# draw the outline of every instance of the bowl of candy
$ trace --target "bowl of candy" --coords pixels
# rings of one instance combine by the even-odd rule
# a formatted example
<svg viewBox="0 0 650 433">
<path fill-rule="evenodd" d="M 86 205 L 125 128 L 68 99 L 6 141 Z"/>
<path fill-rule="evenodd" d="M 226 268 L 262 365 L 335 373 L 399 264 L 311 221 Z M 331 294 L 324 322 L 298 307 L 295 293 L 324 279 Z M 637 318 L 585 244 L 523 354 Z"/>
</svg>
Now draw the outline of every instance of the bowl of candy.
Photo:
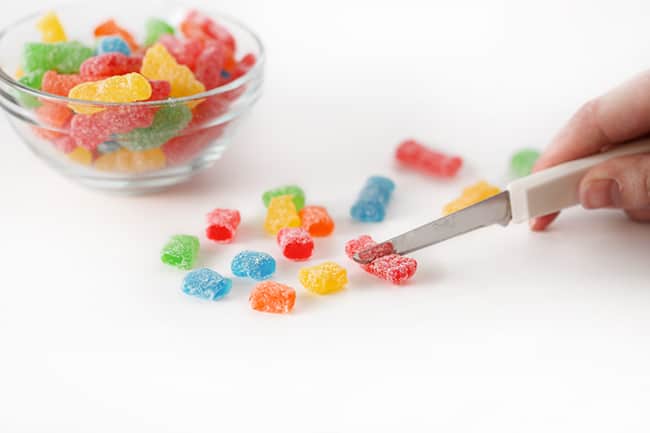
<svg viewBox="0 0 650 433">
<path fill-rule="evenodd" d="M 157 190 L 185 181 L 220 158 L 242 118 L 260 97 L 263 78 L 264 48 L 259 38 L 240 22 L 223 15 L 208 13 L 170 2 L 131 2 L 128 7 L 119 7 L 108 1 L 90 8 L 84 4 L 74 4 L 26 17 L 0 32 L 0 103 L 15 131 L 34 153 L 59 172 L 87 186 L 108 190 L 135 193 Z"/>
</svg>

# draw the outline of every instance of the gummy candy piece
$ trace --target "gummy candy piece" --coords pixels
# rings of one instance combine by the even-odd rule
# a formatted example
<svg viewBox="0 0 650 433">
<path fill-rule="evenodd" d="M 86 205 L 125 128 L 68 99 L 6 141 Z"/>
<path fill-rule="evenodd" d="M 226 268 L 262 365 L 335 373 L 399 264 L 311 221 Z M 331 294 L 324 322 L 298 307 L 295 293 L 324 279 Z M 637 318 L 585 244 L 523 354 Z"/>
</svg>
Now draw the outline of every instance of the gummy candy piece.
<svg viewBox="0 0 650 433">
<path fill-rule="evenodd" d="M 414 140 L 410 139 L 402 142 L 398 147 L 396 153 L 396 159 L 403 164 L 407 166 L 432 176 L 447 178 L 455 176 L 462 165 L 462 158 L 455 156 L 449 156 L 433 150 Z"/>
<path fill-rule="evenodd" d="M 193 133 L 186 134 L 182 133 L 165 143 L 161 148 L 165 154 L 169 165 L 178 165 L 189 161 L 196 157 L 218 137 L 222 134 L 225 125 L 218 125 L 204 130 L 199 130 Z"/>
<path fill-rule="evenodd" d="M 379 257 L 368 264 L 361 264 L 360 267 L 369 273 L 393 284 L 401 284 L 405 282 L 413 276 L 417 269 L 417 261 L 412 258 L 406 257 L 396 254 L 390 254 Z M 372 247 L 377 244 L 369 235 L 363 235 L 358 238 L 348 241 L 345 246 L 346 255 L 351 259 L 358 252 Z"/>
<path fill-rule="evenodd" d="M 227 112 L 230 102 L 226 100 L 220 95 L 217 95 L 208 97 L 199 105 L 193 110 L 193 118 L 191 126 L 202 125 L 216 119 Z"/>
<path fill-rule="evenodd" d="M 101 143 L 108 140 L 112 134 L 127 133 L 136 128 L 145 128 L 150 126 L 154 120 L 155 111 L 148 107 L 118 106 L 120 107 L 111 107 L 98 113 L 90 115 L 77 115 L 72 118 L 70 129 L 70 133 L 77 141 L 80 146 L 93 150 Z"/>
<path fill-rule="evenodd" d="M 53 70 L 49 70 L 43 75 L 42 80 L 41 90 L 49 93 L 67 97 L 72 88 L 86 81 L 84 78 L 77 74 L 59 74 Z"/>
<path fill-rule="evenodd" d="M 276 263 L 272 256 L 265 253 L 246 250 L 237 254 L 233 259 L 231 263 L 231 269 L 234 275 L 241 278 L 250 278 L 254 280 L 260 281 L 268 279 L 274 274 L 276 267 Z"/>
<path fill-rule="evenodd" d="M 41 89 L 42 85 L 42 81 L 45 74 L 45 72 L 41 70 L 38 70 L 27 73 L 17 80 L 24 85 L 33 89 Z"/>
<path fill-rule="evenodd" d="M 162 80 L 169 81 L 171 85 L 171 97 L 178 97 L 189 96 L 204 92 L 205 88 L 203 84 L 195 78 L 193 73 L 187 66 L 179 65 L 171 54 L 167 50 L 163 44 L 156 43 L 146 51 L 141 70 L 142 75 L 152 80 Z"/>
<path fill-rule="evenodd" d="M 48 125 L 61 128 L 68 123 L 72 116 L 72 111 L 66 106 L 62 104 L 48 101 L 43 101 L 42 105 L 35 109 L 35 113 L 42 122 Z"/>
<path fill-rule="evenodd" d="M 131 51 L 130 47 L 126 41 L 122 37 L 118 36 L 107 36 L 99 39 L 96 50 L 98 55 L 110 53 L 120 53 L 126 56 L 131 56 Z"/>
<path fill-rule="evenodd" d="M 303 261 L 308 259 L 311 257 L 314 247 L 313 239 L 305 229 L 299 227 L 297 228 L 284 228 L 279 231 L 277 237 L 277 242 L 281 249 L 284 256 L 290 260 L 299 261 Z"/>
<path fill-rule="evenodd" d="M 34 71 L 36 72 L 31 72 L 24 75 L 20 78 L 18 80 L 20 83 L 26 86 L 37 90 L 41 88 L 42 84 L 43 71 Z M 22 106 L 29 108 L 34 108 L 39 107 L 41 103 L 38 98 L 30 94 L 23 91 L 16 91 L 15 95 Z"/>
<path fill-rule="evenodd" d="M 173 106 L 165 106 L 159 109 L 155 114 L 153 121 L 149 127 L 134 129 L 127 133 L 118 135 L 117 139 L 123 147 L 136 151 L 157 148 L 172 138 L 189 124 L 192 115 L 190 109 L 185 105 L 182 104 Z"/>
<path fill-rule="evenodd" d="M 240 223 L 241 219 L 239 211 L 230 209 L 226 209 L 216 208 L 207 215 L 207 221 L 206 236 L 207 238 L 219 243 L 229 243 L 233 241 L 237 229 Z"/>
<path fill-rule="evenodd" d="M 55 71 L 66 74 L 77 73 L 81 64 L 88 58 L 93 56 L 94 50 L 76 41 L 69 42 L 47 43 L 26 43 L 23 49 L 23 59 L 22 63 L 26 72 L 55 70 Z"/>
<path fill-rule="evenodd" d="M 279 196 L 288 195 L 292 196 L 295 207 L 297 211 L 301 210 L 304 206 L 305 200 L 305 195 L 303 190 L 299 186 L 295 185 L 288 185 L 269 190 L 263 193 L 262 199 L 265 206 L 268 208 L 270 203 L 273 198 Z"/>
<path fill-rule="evenodd" d="M 318 265 L 300 269 L 298 277 L 301 284 L 309 291 L 321 295 L 331 294 L 342 290 L 348 283 L 347 273 L 346 269 L 334 262 L 325 262 Z"/>
<path fill-rule="evenodd" d="M 299 215 L 302 227 L 309 232 L 309 234 L 315 237 L 324 237 L 329 235 L 333 232 L 335 225 L 332 219 L 328 213 L 325 207 L 317 206 L 306 206 L 300 210 Z"/>
<path fill-rule="evenodd" d="M 210 39 L 216 40 L 224 43 L 232 52 L 236 51 L 236 43 L 234 38 L 230 32 L 224 27 L 218 24 L 213 20 L 207 16 L 195 10 L 191 10 L 181 23 L 180 27 L 182 32 L 187 38 Z"/>
<path fill-rule="evenodd" d="M 380 222 L 384 220 L 385 216 L 386 208 L 390 200 L 393 191 L 395 187 L 394 183 L 386 177 L 374 176 L 368 179 L 365 185 L 351 209 L 350 213 L 353 219 L 362 222 Z"/>
<path fill-rule="evenodd" d="M 188 273 L 183 280 L 182 290 L 185 294 L 208 300 L 215 301 L 223 298 L 230 293 L 232 285 L 232 280 L 224 277 L 211 269 L 203 268 Z"/>
<path fill-rule="evenodd" d="M 289 313 L 293 308 L 295 304 L 296 294 L 295 289 L 289 286 L 272 281 L 265 281 L 257 284 L 251 293 L 249 298 L 249 302 L 253 310 L 271 313 Z"/>
<path fill-rule="evenodd" d="M 139 173 L 161 169 L 166 166 L 166 159 L 164 153 L 158 148 L 135 152 L 125 149 L 120 149 L 114 152 L 105 154 L 101 156 L 96 160 L 94 165 L 98 170 L 122 173 Z"/>
<path fill-rule="evenodd" d="M 64 153 L 67 154 L 71 153 L 76 147 L 76 142 L 71 136 L 67 135 L 62 136 L 54 139 L 52 142 L 55 148 Z M 91 157 L 92 160 L 92 154 Z"/>
<path fill-rule="evenodd" d="M 491 185 L 484 181 L 481 181 L 464 189 L 460 197 L 449 203 L 443 208 L 443 214 L 446 215 L 470 206 L 495 195 L 501 192 L 499 188 Z"/>
<path fill-rule="evenodd" d="M 152 89 L 148 80 L 138 73 L 129 73 L 129 74 L 111 77 L 104 80 L 83 83 L 76 86 L 70 90 L 69 97 L 75 99 L 81 99 L 89 101 L 106 102 L 116 102 L 123 103 L 128 102 L 141 101 L 149 99 L 152 93 Z M 90 105 L 74 104 L 68 104 L 74 111 L 81 114 L 92 114 L 103 110 L 103 108 Z"/>
<path fill-rule="evenodd" d="M 91 165 L 93 161 L 93 153 L 89 150 L 81 147 L 77 147 L 66 155 L 74 162 L 83 165 Z"/>
<path fill-rule="evenodd" d="M 185 270 L 188 270 L 192 268 L 198 255 L 199 247 L 199 240 L 195 236 L 187 235 L 173 235 L 165 245 L 161 252 L 161 261 L 166 264 Z"/>
<path fill-rule="evenodd" d="M 360 251 L 363 251 L 376 245 L 376 242 L 368 235 L 361 235 L 359 238 L 350 240 L 345 244 L 345 251 L 347 256 L 352 259 L 355 254 Z M 368 264 L 360 264 L 360 267 L 368 272 Z"/>
<path fill-rule="evenodd" d="M 161 80 L 151 80 L 150 84 L 152 88 L 152 93 L 149 99 L 151 101 L 165 100 L 165 99 L 169 98 L 171 91 L 171 86 L 169 82 Z"/>
<path fill-rule="evenodd" d="M 175 59 L 179 64 L 188 66 L 191 70 L 195 70 L 196 61 L 204 48 L 204 43 L 198 39 L 182 39 L 169 35 L 163 35 L 159 38 L 158 43 L 162 44 Z"/>
<path fill-rule="evenodd" d="M 14 74 L 14 78 L 19 79 L 25 75 L 25 73 L 22 67 L 18 66 L 20 67 L 17 67 Z"/>
<path fill-rule="evenodd" d="M 510 165 L 512 174 L 517 178 L 527 176 L 531 174 L 534 165 L 540 155 L 539 151 L 532 149 L 522 149 L 513 155 L 511 161 Z"/>
<path fill-rule="evenodd" d="M 265 230 L 270 234 L 275 236 L 282 229 L 286 227 L 299 227 L 301 223 L 291 195 L 285 195 L 272 198 L 268 207 L 267 214 L 264 225 Z"/>
<path fill-rule="evenodd" d="M 226 49 L 220 44 L 213 43 L 207 45 L 196 60 L 195 76 L 197 80 L 203 83 L 206 89 L 212 89 L 219 86 L 222 81 L 221 75 L 221 71 L 224 66 L 226 55 Z"/>
<path fill-rule="evenodd" d="M 135 57 L 129 57 L 123 53 L 115 52 L 103 54 L 89 58 L 82 63 L 80 67 L 80 74 L 86 81 L 95 80 L 102 80 L 117 75 L 139 72 L 142 65 L 142 59 Z"/>
<path fill-rule="evenodd" d="M 161 36 L 167 34 L 174 35 L 174 29 L 171 25 L 164 21 L 159 19 L 151 18 L 145 24 L 145 30 L 146 34 L 144 42 L 145 45 L 148 46 L 152 45 L 158 41 Z"/>
<path fill-rule="evenodd" d="M 118 25 L 113 19 L 109 19 L 96 27 L 94 31 L 94 37 L 107 36 L 112 36 L 117 35 L 123 38 L 129 46 L 132 51 L 138 51 L 138 45 L 131 33 L 126 30 Z"/>
<path fill-rule="evenodd" d="M 116 142 L 112 141 L 101 142 L 97 147 L 97 151 L 102 154 L 111 153 L 116 151 L 120 149 L 120 144 Z"/>
<path fill-rule="evenodd" d="M 37 28 L 41 33 L 41 37 L 42 41 L 48 43 L 63 42 L 68 41 L 63 27 L 56 13 L 52 12 L 47 12 L 36 24 Z"/>
</svg>

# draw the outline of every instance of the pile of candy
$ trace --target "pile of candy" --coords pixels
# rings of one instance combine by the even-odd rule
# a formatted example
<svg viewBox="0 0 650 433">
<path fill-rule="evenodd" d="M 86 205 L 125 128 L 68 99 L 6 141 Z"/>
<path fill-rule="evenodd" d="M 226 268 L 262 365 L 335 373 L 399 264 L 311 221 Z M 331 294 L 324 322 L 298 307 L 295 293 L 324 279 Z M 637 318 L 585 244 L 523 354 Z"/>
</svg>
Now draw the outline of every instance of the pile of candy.
<svg viewBox="0 0 650 433">
<path fill-rule="evenodd" d="M 267 233 L 275 237 L 282 256 L 290 261 L 305 261 L 310 259 L 316 246 L 314 238 L 328 236 L 334 231 L 335 223 L 323 206 L 305 205 L 305 192 L 297 185 L 288 185 L 267 191 L 262 196 L 262 201 L 267 210 L 264 228 Z M 272 280 L 278 264 L 271 255 L 264 252 L 243 250 L 231 260 L 231 272 L 234 277 L 258 281 L 250 293 L 249 302 L 253 310 L 272 313 L 289 313 L 296 303 L 296 290 L 292 287 Z M 407 167 L 432 176 L 447 178 L 454 176 L 462 166 L 462 158 L 455 156 L 448 156 L 432 150 L 413 140 L 408 140 L 400 144 L 396 152 L 396 160 Z M 372 176 L 366 182 L 357 199 L 350 208 L 350 218 L 363 223 L 383 221 L 395 186 L 393 180 L 380 176 Z M 297 279 L 307 291 L 321 296 L 342 291 L 348 283 L 347 270 L 331 260 L 299 269 Z M 187 273 L 181 289 L 186 294 L 209 300 L 219 300 L 230 292 L 233 281 L 210 269 L 200 269 Z M 396 285 L 404 284 L 415 275 L 418 265 L 415 259 L 395 254 L 388 254 L 359 267 L 368 274 Z M 217 208 L 207 214 L 206 238 L 217 243 L 234 243 L 237 230 L 241 223 L 241 216 L 238 210 Z M 199 239 L 189 235 L 174 235 L 163 248 L 160 259 L 165 263 L 186 270 L 192 268 L 199 253 Z M 498 188 L 482 181 L 465 189 L 461 197 L 446 205 L 443 214 L 454 212 L 498 193 Z M 363 235 L 345 243 L 345 253 L 351 259 L 356 253 L 372 247 L 377 244 L 369 235 Z M 521 173 L 524 158 L 530 170 L 532 156 L 522 157 L 519 152 L 513 159 L 511 170 Z"/>
<path fill-rule="evenodd" d="M 224 123 L 215 124 L 214 120 L 224 114 L 232 103 L 240 97 L 244 89 L 240 87 L 212 96 L 183 103 L 175 102 L 173 98 L 189 97 L 231 82 L 242 76 L 256 64 L 254 54 L 247 54 L 238 60 L 236 41 L 226 28 L 197 11 L 190 11 L 180 23 L 179 31 L 163 20 L 152 18 L 145 23 L 145 38 L 140 42 L 128 31 L 111 19 L 99 24 L 94 30 L 95 43 L 93 47 L 67 39 L 66 31 L 55 13 L 49 12 L 36 23 L 43 40 L 24 44 L 21 66 L 15 75 L 22 85 L 55 95 L 88 101 L 83 103 L 67 103 L 45 98 L 38 98 L 25 92 L 17 92 L 16 96 L 21 105 L 34 110 L 41 126 L 34 126 L 34 131 L 75 162 L 92 166 L 98 170 L 122 173 L 139 173 L 184 163 L 194 158 L 223 133 Z M 160 100 L 159 104 L 132 105 L 128 103 Z M 92 104 L 93 102 L 126 104 L 106 107 Z"/>
</svg>

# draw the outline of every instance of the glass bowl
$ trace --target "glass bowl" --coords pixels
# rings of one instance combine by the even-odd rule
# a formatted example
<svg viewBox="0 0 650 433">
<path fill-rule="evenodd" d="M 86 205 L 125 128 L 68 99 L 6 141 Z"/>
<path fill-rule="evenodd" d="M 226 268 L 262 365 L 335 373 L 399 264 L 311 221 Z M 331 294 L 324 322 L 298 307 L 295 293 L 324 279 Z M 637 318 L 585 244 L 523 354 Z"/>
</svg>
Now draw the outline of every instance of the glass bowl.
<svg viewBox="0 0 650 433">
<path fill-rule="evenodd" d="M 264 49 L 260 39 L 244 25 L 229 17 L 200 10 L 230 32 L 237 42 L 235 58 L 244 65 L 237 74 L 222 73 L 223 83 L 204 92 L 186 97 L 127 103 L 103 103 L 68 98 L 25 86 L 17 79 L 24 43 L 41 41 L 35 24 L 45 12 L 32 14 L 5 28 L 0 34 L 0 104 L 7 114 L 8 121 L 32 151 L 56 170 L 82 184 L 99 189 L 135 193 L 158 190 L 187 180 L 200 170 L 210 166 L 221 157 L 240 121 L 260 96 L 263 81 Z M 72 4 L 54 9 L 63 24 L 69 40 L 76 40 L 90 47 L 94 46 L 93 28 L 110 17 L 134 35 L 138 41 L 143 41 L 145 21 L 149 18 L 161 18 L 176 27 L 191 8 L 178 3 L 164 2 L 131 2 L 127 10 L 109 2 L 89 8 L 86 4 Z M 140 127 L 129 130 L 134 123 Z M 141 125 L 137 119 L 145 119 Z"/>
</svg>

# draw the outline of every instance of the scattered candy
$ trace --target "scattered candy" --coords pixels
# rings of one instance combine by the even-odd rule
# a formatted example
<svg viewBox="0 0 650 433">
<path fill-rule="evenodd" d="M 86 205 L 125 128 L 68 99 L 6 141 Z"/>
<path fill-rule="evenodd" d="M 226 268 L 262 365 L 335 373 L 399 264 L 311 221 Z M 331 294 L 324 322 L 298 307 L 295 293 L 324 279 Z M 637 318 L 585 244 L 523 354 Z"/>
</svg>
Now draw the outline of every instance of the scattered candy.
<svg viewBox="0 0 650 433">
<path fill-rule="evenodd" d="M 44 72 L 50 70 L 54 70 L 60 73 L 70 74 L 78 72 L 80 66 L 83 62 L 94 54 L 94 50 L 76 41 L 69 42 L 47 43 L 26 43 L 23 50 L 23 59 L 22 63 L 26 73 L 40 71 Z"/>
<path fill-rule="evenodd" d="M 145 128 L 134 129 L 127 133 L 118 135 L 117 139 L 123 147 L 135 151 L 157 148 L 172 138 L 180 131 L 185 128 L 190 121 L 192 116 L 190 109 L 185 105 L 170 105 L 160 108 L 155 114 L 152 124 Z"/>
<path fill-rule="evenodd" d="M 443 212 L 444 216 L 470 206 L 495 195 L 501 192 L 499 188 L 491 185 L 484 181 L 481 181 L 471 186 L 467 187 L 462 191 L 462 195 L 458 198 L 444 206 Z"/>
<path fill-rule="evenodd" d="M 192 268 L 197 257 L 199 249 L 199 241 L 196 237 L 188 235 L 174 235 L 171 238 L 163 248 L 161 254 L 161 261 L 166 264 L 176 267 L 180 269 L 188 270 Z"/>
<path fill-rule="evenodd" d="M 517 178 L 527 176 L 531 174 L 534 165 L 540 155 L 539 151 L 532 149 L 522 149 L 516 153 L 512 156 L 510 166 L 512 174 Z"/>
<path fill-rule="evenodd" d="M 188 273 L 183 280 L 182 290 L 185 294 L 208 300 L 215 301 L 221 299 L 230 293 L 232 285 L 232 279 L 225 278 L 218 273 L 210 269 L 202 268 Z"/>
<path fill-rule="evenodd" d="M 449 156 L 433 150 L 414 140 L 410 139 L 403 142 L 398 146 L 396 153 L 396 159 L 403 164 L 407 166 L 433 176 L 447 178 L 455 176 L 462 165 L 462 158 L 455 156 Z"/>
<path fill-rule="evenodd" d="M 286 227 L 299 227 L 301 224 L 293 199 L 291 195 L 283 195 L 272 198 L 267 209 L 267 214 L 264 225 L 265 230 L 270 234 L 275 236 L 282 229 Z"/>
<path fill-rule="evenodd" d="M 272 256 L 265 253 L 245 250 L 237 254 L 233 259 L 231 263 L 231 269 L 234 275 L 241 278 L 250 278 L 259 281 L 270 279 L 275 272 L 276 263 Z"/>
<path fill-rule="evenodd" d="M 277 235 L 277 242 L 281 249 L 284 256 L 290 260 L 299 261 L 303 261 L 308 259 L 311 257 L 314 247 L 314 243 L 312 238 L 306 230 L 302 228 L 282 228 Z"/>
<path fill-rule="evenodd" d="M 193 73 L 187 66 L 179 65 L 171 54 L 167 50 L 164 45 L 157 43 L 146 51 L 142 64 L 141 73 L 150 80 L 162 80 L 169 81 L 171 85 L 171 97 L 181 97 L 194 95 L 205 91 L 205 86 L 195 78 Z"/>
<path fill-rule="evenodd" d="M 131 49 L 126 41 L 122 37 L 118 36 L 107 36 L 99 39 L 96 50 L 98 55 L 109 53 L 120 53 L 126 56 L 131 56 Z"/>
<path fill-rule="evenodd" d="M 417 269 L 417 261 L 412 258 L 406 257 L 396 254 L 390 254 L 379 257 L 368 264 L 362 264 L 359 266 L 367 272 L 393 284 L 401 284 L 405 282 L 413 276 Z M 370 248 L 377 244 L 369 235 L 363 235 L 358 238 L 348 241 L 345 246 L 346 255 L 351 258 L 358 252 Z"/>
<path fill-rule="evenodd" d="M 325 262 L 315 266 L 300 269 L 298 277 L 301 284 L 309 291 L 321 295 L 331 294 L 341 290 L 348 284 L 347 271 L 335 262 Z"/>
<path fill-rule="evenodd" d="M 385 177 L 377 176 L 373 176 L 368 179 L 365 185 L 351 209 L 350 213 L 353 219 L 362 222 L 380 222 L 384 220 L 385 216 L 386 208 L 390 200 L 393 191 L 395 187 L 394 182 Z"/>
<path fill-rule="evenodd" d="M 163 20 L 153 18 L 148 20 L 145 24 L 145 30 L 146 34 L 144 42 L 144 45 L 148 46 L 152 45 L 158 41 L 160 37 L 166 34 L 171 35 L 175 33 L 173 27 Z"/>
<path fill-rule="evenodd" d="M 130 49 L 134 52 L 138 50 L 138 45 L 131 33 L 126 30 L 118 25 L 113 19 L 109 19 L 101 24 L 95 28 L 94 33 L 95 37 L 108 36 L 119 36 L 129 45 Z"/>
<path fill-rule="evenodd" d="M 166 158 L 164 153 L 158 148 L 141 151 L 132 151 L 122 148 L 114 152 L 104 154 L 95 161 L 94 167 L 101 171 L 107 171 L 121 173 L 142 173 L 161 169 L 166 166 Z"/>
<path fill-rule="evenodd" d="M 100 81 L 88 82 L 80 84 L 70 90 L 69 97 L 75 99 L 81 99 L 89 101 L 121 103 L 139 101 L 143 101 L 149 99 L 152 93 L 151 83 L 139 73 L 130 73 L 125 75 L 114 76 Z M 103 108 L 91 105 L 83 104 L 69 104 L 72 109 L 77 113 L 84 114 L 92 114 L 103 110 Z"/>
<path fill-rule="evenodd" d="M 67 39 L 64 29 L 55 12 L 48 12 L 38 21 L 36 25 L 42 36 L 42 41 L 48 43 L 65 42 Z"/>
<path fill-rule="evenodd" d="M 233 241 L 237 229 L 241 221 L 241 219 L 239 211 L 231 209 L 226 209 L 216 208 L 207 215 L 207 220 L 206 237 L 209 239 L 219 243 L 229 243 Z"/>
<path fill-rule="evenodd" d="M 329 235 L 333 232 L 335 225 L 332 219 L 328 213 L 325 207 L 317 206 L 306 206 L 300 210 L 299 215 L 302 227 L 309 232 L 310 235 L 316 237 L 324 237 Z"/>
<path fill-rule="evenodd" d="M 295 303 L 296 295 L 295 289 L 289 286 L 272 281 L 266 281 L 258 283 L 250 294 L 249 301 L 251 308 L 257 311 L 272 313 L 289 313 L 293 308 Z"/>
<path fill-rule="evenodd" d="M 303 190 L 299 186 L 295 185 L 288 185 L 272 189 L 264 192 L 262 198 L 264 205 L 268 208 L 271 201 L 274 197 L 288 195 L 292 196 L 295 207 L 298 212 L 304 207 L 305 199 L 305 195 Z"/>
</svg>

